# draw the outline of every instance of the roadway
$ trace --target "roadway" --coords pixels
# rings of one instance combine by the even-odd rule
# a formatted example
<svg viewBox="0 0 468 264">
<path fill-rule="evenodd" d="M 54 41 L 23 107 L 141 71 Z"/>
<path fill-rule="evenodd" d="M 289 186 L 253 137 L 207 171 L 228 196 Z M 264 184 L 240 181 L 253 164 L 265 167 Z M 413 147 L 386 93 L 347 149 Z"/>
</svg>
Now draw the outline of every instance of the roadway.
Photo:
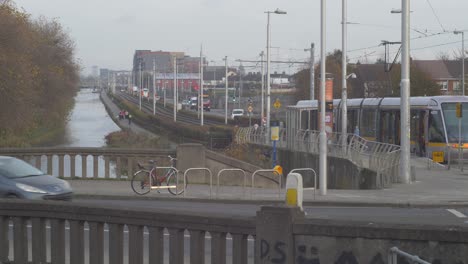
<svg viewBox="0 0 468 264">
<path fill-rule="evenodd" d="M 453 208 L 446 206 L 431 208 L 405 207 L 359 206 L 319 206 L 305 206 L 306 217 L 311 219 L 332 220 L 356 222 L 391 224 L 430 225 L 435 225 L 443 227 L 447 226 L 458 226 L 463 227 L 468 226 L 468 206 Z M 131 209 L 135 210 L 139 209 L 158 212 L 162 210 L 174 212 L 202 214 L 210 215 L 214 214 L 225 216 L 237 216 L 254 217 L 262 205 L 259 203 L 223 203 L 190 201 L 152 200 L 124 199 L 74 199 L 73 203 L 85 205 L 101 206 L 107 208 Z M 278 204 L 278 202 L 271 202 L 270 204 Z"/>
</svg>

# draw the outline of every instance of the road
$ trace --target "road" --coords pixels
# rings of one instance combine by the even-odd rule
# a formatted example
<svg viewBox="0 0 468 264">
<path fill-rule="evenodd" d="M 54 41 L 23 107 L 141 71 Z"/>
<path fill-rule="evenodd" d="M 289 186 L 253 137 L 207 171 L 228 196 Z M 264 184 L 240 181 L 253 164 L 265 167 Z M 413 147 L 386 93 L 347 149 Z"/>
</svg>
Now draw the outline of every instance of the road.
<svg viewBox="0 0 468 264">
<path fill-rule="evenodd" d="M 307 206 L 303 208 L 309 219 L 324 219 L 348 221 L 360 221 L 370 223 L 404 224 L 427 225 L 450 226 L 464 226 L 468 225 L 468 207 L 448 208 L 443 207 L 437 208 L 416 208 L 384 207 L 364 207 Z M 217 203 L 207 202 L 143 200 L 98 200 L 76 199 L 72 203 L 107 207 L 141 209 L 152 211 L 158 211 L 165 210 L 195 213 L 214 213 L 226 216 L 240 216 L 253 217 L 262 205 L 254 204 Z"/>
</svg>

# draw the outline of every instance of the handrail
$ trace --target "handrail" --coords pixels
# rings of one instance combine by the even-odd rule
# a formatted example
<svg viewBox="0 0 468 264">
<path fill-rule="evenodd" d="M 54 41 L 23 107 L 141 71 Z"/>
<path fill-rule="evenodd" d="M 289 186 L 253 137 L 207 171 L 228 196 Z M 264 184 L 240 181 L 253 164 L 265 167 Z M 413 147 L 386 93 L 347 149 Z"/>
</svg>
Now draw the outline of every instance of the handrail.
<svg viewBox="0 0 468 264">
<path fill-rule="evenodd" d="M 254 178 L 257 173 L 264 172 L 270 172 L 274 174 L 277 174 L 279 178 L 278 185 L 278 195 L 280 199 L 281 197 L 281 192 L 282 178 L 282 174 L 281 174 L 277 171 L 273 169 L 259 169 L 261 170 L 256 170 L 252 175 L 252 176 L 251 180 L 252 184 L 250 192 L 250 196 L 251 200 L 253 197 L 254 179 Z"/>
<path fill-rule="evenodd" d="M 234 168 L 231 168 L 227 169 L 223 169 L 218 172 L 217 177 L 217 184 L 216 195 L 216 199 L 218 199 L 219 191 L 219 182 L 220 176 L 223 172 L 228 171 L 238 171 L 242 172 L 244 176 L 243 187 L 243 196 L 245 196 L 246 181 L 247 175 L 245 171 L 241 169 Z"/>
<path fill-rule="evenodd" d="M 317 175 L 314 169 L 310 168 L 297 168 L 290 171 L 290 173 L 293 173 L 299 171 L 312 171 L 314 174 L 314 188 L 303 188 L 303 190 L 309 190 L 313 189 L 314 191 L 314 201 L 316 197 L 317 181 L 316 182 Z"/>
<path fill-rule="evenodd" d="M 427 264 L 432 264 L 428 262 L 421 259 L 417 256 L 415 255 L 411 255 L 405 252 L 400 250 L 396 247 L 393 247 L 389 249 L 388 262 L 390 264 L 397 264 L 398 262 L 397 256 L 399 255 L 408 260 L 412 262 L 410 263 Z"/>
<path fill-rule="evenodd" d="M 186 197 L 186 176 L 188 172 L 193 171 L 208 171 L 210 175 L 210 200 L 212 197 L 212 173 L 210 169 L 206 168 L 188 168 L 184 173 L 184 184 L 183 189 L 184 187 L 183 197 Z"/>
</svg>

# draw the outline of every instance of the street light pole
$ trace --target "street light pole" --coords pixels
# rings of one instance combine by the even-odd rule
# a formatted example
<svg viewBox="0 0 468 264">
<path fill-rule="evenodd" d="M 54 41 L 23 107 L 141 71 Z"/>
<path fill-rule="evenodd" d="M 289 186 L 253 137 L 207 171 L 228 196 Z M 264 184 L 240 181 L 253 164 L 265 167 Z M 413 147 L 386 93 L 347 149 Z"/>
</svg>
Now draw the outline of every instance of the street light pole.
<svg viewBox="0 0 468 264">
<path fill-rule="evenodd" d="M 156 99 L 155 94 L 156 96 L 156 79 L 155 81 L 156 73 L 156 68 L 155 59 L 153 59 L 153 115 L 157 114 L 156 113 Z"/>
<path fill-rule="evenodd" d="M 465 72 L 464 65 L 465 57 L 464 40 L 464 31 L 454 31 L 454 34 L 461 34 L 462 36 L 462 95 L 465 96 Z"/>
<path fill-rule="evenodd" d="M 410 11 L 410 0 L 402 0 L 402 37 L 401 80 L 400 88 L 401 100 L 401 128 L 400 133 L 401 143 L 401 151 L 400 162 L 401 166 L 400 171 L 400 178 L 402 183 L 410 183 L 410 118 L 409 113 L 410 111 L 409 106 L 410 84 Z"/>
<path fill-rule="evenodd" d="M 228 112 L 228 63 L 227 56 L 225 56 L 225 90 L 225 124 L 229 123 L 228 122 L 227 120 Z"/>
<path fill-rule="evenodd" d="M 315 98 L 315 74 L 314 70 L 315 58 L 315 47 L 314 43 L 311 43 L 311 48 L 309 49 L 304 49 L 304 51 L 310 51 L 310 100 L 314 100 Z"/>
<path fill-rule="evenodd" d="M 346 152 L 347 138 L 346 134 L 347 134 L 347 78 L 347 0 L 342 0 L 342 86 L 342 90 L 341 111 L 341 123 L 342 129 L 341 133 L 342 133 L 341 137 L 342 141 L 342 148 L 344 155 Z"/>
<path fill-rule="evenodd" d="M 264 112 L 264 88 L 265 84 L 264 79 L 264 54 L 263 50 L 260 54 L 261 58 L 261 121 L 263 124 Z"/>
<path fill-rule="evenodd" d="M 176 122 L 177 110 L 177 63 L 175 55 L 173 60 L 174 68 L 173 70 L 174 72 L 173 80 L 174 78 L 173 91 L 173 99 L 174 97 L 173 107 L 174 115 L 173 113 L 174 118 L 174 122 Z"/>
<path fill-rule="evenodd" d="M 199 106 L 201 106 L 200 113 L 201 118 L 200 121 L 200 125 L 203 126 L 204 124 L 204 111 L 203 92 L 203 52 L 203 48 L 201 44 L 200 55 L 200 93 Z"/>
<path fill-rule="evenodd" d="M 270 125 L 270 119 L 271 99 L 271 94 L 270 73 L 270 43 L 270 15 L 271 13 L 278 14 L 287 14 L 286 12 L 278 9 L 274 10 L 276 11 L 266 11 L 267 15 L 267 76 L 266 80 L 267 84 L 267 114 L 266 112 L 267 118 L 267 123 L 266 125 L 269 129 Z"/>
<path fill-rule="evenodd" d="M 139 110 L 141 110 L 142 104 L 141 100 L 142 86 L 142 64 L 140 60 L 139 70 L 140 76 L 140 86 L 138 90 L 139 96 Z"/>
<path fill-rule="evenodd" d="M 326 29 L 326 0 L 321 0 L 321 57 L 320 76 L 321 80 L 320 95 L 320 122 L 319 145 L 319 171 L 320 193 L 322 195 L 327 195 L 327 136 L 325 128 L 325 93 L 326 71 L 326 58 L 325 49 L 326 41 L 325 37 Z"/>
</svg>

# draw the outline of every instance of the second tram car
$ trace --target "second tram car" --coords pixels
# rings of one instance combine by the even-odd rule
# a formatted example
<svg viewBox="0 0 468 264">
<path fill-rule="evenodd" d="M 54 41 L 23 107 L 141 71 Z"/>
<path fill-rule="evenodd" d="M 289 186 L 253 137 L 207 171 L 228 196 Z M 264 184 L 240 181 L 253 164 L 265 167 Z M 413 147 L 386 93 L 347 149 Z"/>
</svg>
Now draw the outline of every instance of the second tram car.
<svg viewBox="0 0 468 264">
<path fill-rule="evenodd" d="M 420 156 L 432 157 L 432 152 L 444 152 L 447 161 L 447 148 L 458 148 L 459 133 L 458 128 L 458 119 L 455 112 L 456 103 L 462 103 L 463 112 L 461 142 L 468 142 L 468 101 L 468 97 L 460 96 L 435 96 L 431 97 L 410 97 L 411 151 Z M 347 105 L 348 133 L 354 133 L 358 130 L 360 136 L 369 140 L 400 145 L 400 98 L 390 97 L 384 98 L 373 98 L 347 99 Z M 295 130 L 318 130 L 318 100 L 303 100 L 294 105 L 288 107 L 286 124 L 289 134 Z M 333 102 L 333 130 L 341 133 L 341 100 L 336 98 Z M 462 146 L 468 149 L 468 143 Z"/>
</svg>

